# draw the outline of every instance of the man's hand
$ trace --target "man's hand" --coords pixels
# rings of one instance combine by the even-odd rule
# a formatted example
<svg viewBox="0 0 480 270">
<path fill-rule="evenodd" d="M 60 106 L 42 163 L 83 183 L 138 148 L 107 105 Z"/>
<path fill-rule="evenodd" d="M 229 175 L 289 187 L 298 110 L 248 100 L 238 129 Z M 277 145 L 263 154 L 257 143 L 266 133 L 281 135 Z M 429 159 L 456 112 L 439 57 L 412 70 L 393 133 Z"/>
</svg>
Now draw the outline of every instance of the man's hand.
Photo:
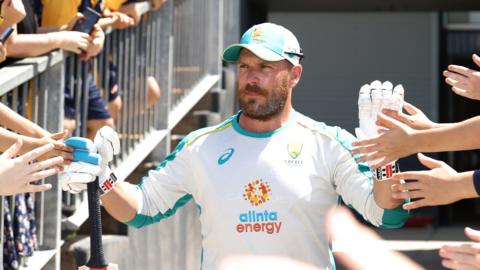
<svg viewBox="0 0 480 270">
<path fill-rule="evenodd" d="M 453 91 L 457 94 L 466 97 L 470 99 L 480 100 L 480 72 L 475 70 L 470 69 L 466 67 L 455 65 L 448 65 L 448 71 L 444 71 L 443 74 L 445 77 L 445 82 L 451 86 Z M 474 53 L 472 56 L 473 61 L 476 65 L 480 67 L 480 57 Z"/>
<path fill-rule="evenodd" d="M 111 179 L 111 171 L 109 167 L 109 162 L 113 161 L 114 155 L 120 154 L 120 142 L 117 134 L 112 128 L 108 126 L 103 126 L 97 133 L 94 139 L 94 145 L 97 151 L 102 157 L 102 162 L 99 166 L 102 168 L 102 172 L 99 176 L 99 185 L 104 194 L 111 190 L 115 183 L 116 179 Z"/>
<path fill-rule="evenodd" d="M 111 171 L 108 164 L 112 161 L 114 156 L 120 152 L 120 144 L 117 133 L 110 126 L 103 126 L 97 133 L 93 142 L 89 139 L 74 137 L 66 141 L 68 145 L 75 148 L 75 152 L 74 162 L 60 176 L 63 190 L 73 193 L 77 193 L 87 188 L 87 183 L 94 181 L 98 175 L 99 181 L 99 186 L 102 190 L 105 193 L 112 189 L 116 179 L 111 179 Z"/>
<path fill-rule="evenodd" d="M 90 36 L 91 39 L 89 44 L 86 50 L 80 57 L 81 61 L 86 61 L 92 57 L 97 55 L 102 51 L 105 39 L 105 34 L 101 28 L 98 24 L 96 24 Z"/>
<path fill-rule="evenodd" d="M 383 166 L 400 158 L 416 153 L 416 144 L 412 138 L 417 130 L 422 130 L 440 127 L 441 125 L 430 121 L 422 111 L 408 102 L 404 102 L 403 107 L 408 114 L 399 111 L 395 111 L 383 108 L 382 113 L 378 113 L 377 125 L 384 129 L 380 134 L 368 139 L 362 139 L 351 144 L 357 148 L 352 151 L 355 154 L 362 154 L 358 161 L 369 161 L 373 163 L 371 167 L 376 168 Z"/>
<path fill-rule="evenodd" d="M 356 129 L 357 137 L 361 138 L 366 136 L 369 137 L 377 135 L 379 132 L 379 128 L 376 122 L 378 113 L 383 109 L 389 109 L 393 111 L 399 111 L 402 107 L 404 92 L 403 85 L 397 85 L 394 89 L 391 82 L 387 81 L 383 83 L 377 80 L 372 82 L 371 84 L 367 84 L 362 86 L 359 93 L 358 105 L 359 111 L 359 128 Z"/>
<path fill-rule="evenodd" d="M 367 84 L 362 86 L 359 93 L 358 105 L 359 111 L 359 129 L 356 129 L 357 137 L 361 137 L 365 136 L 370 137 L 378 134 L 379 128 L 376 123 L 378 113 L 383 109 L 389 109 L 395 111 L 400 111 L 403 102 L 404 90 L 402 85 L 397 85 L 394 89 L 391 82 L 387 81 L 383 83 L 377 80 L 372 82 L 371 84 Z"/>
<path fill-rule="evenodd" d="M 94 139 L 94 144 L 98 153 L 102 156 L 103 162 L 108 163 L 112 161 L 114 156 L 120 153 L 120 142 L 117 134 L 110 126 L 104 126 L 98 130 L 96 135 Z"/>
<path fill-rule="evenodd" d="M 443 266 L 449 269 L 465 269 L 476 270 L 480 269 L 480 231 L 465 227 L 465 235 L 470 238 L 474 242 L 470 244 L 464 244 L 459 246 L 447 245 L 443 246 L 439 251 L 440 256 L 443 258 L 442 263 Z"/>
<path fill-rule="evenodd" d="M 86 138 L 72 137 L 65 141 L 67 145 L 75 149 L 73 161 L 64 172 L 60 174 L 60 182 L 63 190 L 73 193 L 78 193 L 81 191 L 86 189 L 89 182 L 93 182 L 97 176 L 101 175 L 103 168 L 100 166 L 102 162 L 101 158 L 96 152 L 92 141 Z"/>
<path fill-rule="evenodd" d="M 71 163 L 65 170 L 65 171 L 59 174 L 60 183 L 63 190 L 75 194 L 87 189 L 87 184 L 94 181 L 96 177 L 102 173 L 102 169 L 100 166 L 84 162 L 80 162 L 76 161 Z"/>
<path fill-rule="evenodd" d="M 449 204 L 465 198 L 472 198 L 478 196 L 473 185 L 472 177 L 467 174 L 459 174 L 452 168 L 445 163 L 441 161 L 430 158 L 422 154 L 418 154 L 419 161 L 425 166 L 432 170 L 424 171 L 418 171 L 402 172 L 394 175 L 393 179 L 399 181 L 404 179 L 413 181 L 392 185 L 392 196 L 397 199 L 419 199 L 402 205 L 404 209 L 409 210 L 427 206 L 433 206 Z"/>
<path fill-rule="evenodd" d="M 36 185 L 31 183 L 33 182 L 55 174 L 59 172 L 56 166 L 60 165 L 63 161 L 62 157 L 56 157 L 41 161 L 36 161 L 39 157 L 50 151 L 54 148 L 54 144 L 47 144 L 24 154 L 16 158 L 15 157 L 19 151 L 23 143 L 21 139 L 3 153 L 0 157 L 0 184 L 2 188 L 0 190 L 0 195 L 4 196 L 9 195 L 13 195 L 18 193 L 35 192 L 40 192 L 48 190 L 51 188 L 51 184 L 46 184 Z"/>
<path fill-rule="evenodd" d="M 378 125 L 378 114 L 383 109 L 389 109 L 396 112 L 401 111 L 404 94 L 404 90 L 402 85 L 398 85 L 394 88 L 392 83 L 388 81 L 382 83 L 379 81 L 374 81 L 369 85 L 367 84 L 361 87 L 358 100 L 359 114 L 359 128 L 356 129 L 357 138 L 362 139 L 366 137 L 377 137 L 379 132 L 385 131 Z M 374 175 L 377 180 L 382 180 L 390 178 L 398 169 L 395 163 L 396 160 L 391 160 L 392 164 L 373 158 L 373 155 L 379 153 L 375 152 L 368 158 L 362 157 L 364 159 L 358 161 L 369 161 L 369 165 L 373 165 Z M 378 163 L 382 163 L 384 167 L 376 166 Z"/>
</svg>

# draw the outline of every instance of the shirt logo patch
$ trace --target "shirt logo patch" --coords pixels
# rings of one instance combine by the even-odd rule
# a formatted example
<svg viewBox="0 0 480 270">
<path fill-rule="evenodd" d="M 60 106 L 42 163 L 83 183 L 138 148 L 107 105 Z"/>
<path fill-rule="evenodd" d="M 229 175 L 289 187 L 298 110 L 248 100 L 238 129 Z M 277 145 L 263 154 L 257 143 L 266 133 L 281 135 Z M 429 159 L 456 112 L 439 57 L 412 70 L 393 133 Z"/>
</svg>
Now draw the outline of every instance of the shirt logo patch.
<svg viewBox="0 0 480 270">
<path fill-rule="evenodd" d="M 303 143 L 290 143 L 288 144 L 287 145 L 287 149 L 288 153 L 292 159 L 296 159 L 301 154 L 303 147 Z"/>
<path fill-rule="evenodd" d="M 248 200 L 252 206 L 258 206 L 263 204 L 269 200 L 271 195 L 271 190 L 269 186 L 268 182 L 264 182 L 262 179 L 258 179 L 251 182 L 246 185 L 245 187 L 243 196 L 245 200 Z"/>
<path fill-rule="evenodd" d="M 219 165 L 223 165 L 225 163 L 230 159 L 234 152 L 234 150 L 233 148 L 229 148 L 225 150 L 225 153 L 224 153 L 219 157 L 218 162 Z"/>
<path fill-rule="evenodd" d="M 239 234 L 252 233 L 278 234 L 281 230 L 282 224 L 278 211 L 259 208 L 262 206 L 271 198 L 271 189 L 268 182 L 261 179 L 257 179 L 250 182 L 244 187 L 243 198 L 256 208 L 253 210 L 246 210 L 241 212 L 238 217 L 239 222 L 236 226 L 235 229 Z"/>
<path fill-rule="evenodd" d="M 303 142 L 293 142 L 287 144 L 287 152 L 289 156 L 288 158 L 283 160 L 284 164 L 290 167 L 299 167 L 303 166 L 303 159 L 301 158 L 300 157 L 302 153 L 303 147 Z"/>
</svg>

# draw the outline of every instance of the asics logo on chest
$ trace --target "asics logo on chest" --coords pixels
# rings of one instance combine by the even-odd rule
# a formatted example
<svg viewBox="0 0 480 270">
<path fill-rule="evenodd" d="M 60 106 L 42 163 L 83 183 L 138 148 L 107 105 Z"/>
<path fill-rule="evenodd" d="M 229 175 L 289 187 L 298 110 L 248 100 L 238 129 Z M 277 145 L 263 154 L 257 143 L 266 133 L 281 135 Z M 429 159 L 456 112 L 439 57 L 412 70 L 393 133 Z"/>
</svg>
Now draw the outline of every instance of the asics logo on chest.
<svg viewBox="0 0 480 270">
<path fill-rule="evenodd" d="M 223 165 L 225 163 L 230 159 L 234 152 L 234 150 L 233 148 L 229 148 L 224 151 L 226 152 L 222 154 L 218 159 L 218 163 L 219 165 Z"/>
</svg>

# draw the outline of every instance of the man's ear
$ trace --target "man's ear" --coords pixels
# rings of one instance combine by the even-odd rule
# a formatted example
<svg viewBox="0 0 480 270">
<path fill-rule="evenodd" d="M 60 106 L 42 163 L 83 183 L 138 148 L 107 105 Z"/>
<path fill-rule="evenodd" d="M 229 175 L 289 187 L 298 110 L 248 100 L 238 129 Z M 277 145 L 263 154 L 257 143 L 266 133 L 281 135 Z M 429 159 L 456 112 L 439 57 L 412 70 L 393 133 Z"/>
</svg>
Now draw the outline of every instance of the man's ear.
<svg viewBox="0 0 480 270">
<path fill-rule="evenodd" d="M 303 68 L 300 64 L 297 65 L 292 67 L 291 71 L 290 72 L 291 77 L 290 80 L 290 87 L 293 88 L 297 85 L 300 80 L 302 74 Z"/>
</svg>

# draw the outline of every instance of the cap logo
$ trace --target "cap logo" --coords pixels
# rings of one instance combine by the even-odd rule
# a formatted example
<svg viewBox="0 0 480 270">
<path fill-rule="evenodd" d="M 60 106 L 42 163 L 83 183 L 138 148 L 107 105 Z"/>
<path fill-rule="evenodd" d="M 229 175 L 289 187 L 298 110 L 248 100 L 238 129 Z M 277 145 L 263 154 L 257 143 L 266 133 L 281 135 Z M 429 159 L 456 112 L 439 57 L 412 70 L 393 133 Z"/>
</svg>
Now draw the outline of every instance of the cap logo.
<svg viewBox="0 0 480 270">
<path fill-rule="evenodd" d="M 258 28 L 254 28 L 252 32 L 251 37 L 253 40 L 257 40 L 262 41 L 262 38 L 261 38 L 263 35 L 262 30 Z"/>
<path fill-rule="evenodd" d="M 290 53 L 296 53 L 296 49 L 293 47 L 287 47 L 286 51 Z"/>
</svg>

